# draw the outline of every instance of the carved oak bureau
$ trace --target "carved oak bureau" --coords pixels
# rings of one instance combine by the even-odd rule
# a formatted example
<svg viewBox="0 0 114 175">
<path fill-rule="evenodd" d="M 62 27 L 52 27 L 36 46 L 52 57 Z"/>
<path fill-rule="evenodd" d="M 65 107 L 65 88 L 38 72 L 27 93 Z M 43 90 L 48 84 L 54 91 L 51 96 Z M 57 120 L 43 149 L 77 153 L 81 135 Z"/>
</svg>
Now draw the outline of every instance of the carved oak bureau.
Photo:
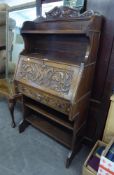
<svg viewBox="0 0 114 175">
<path fill-rule="evenodd" d="M 32 22 L 28 21 L 24 22 L 23 26 L 21 30 L 21 35 L 23 36 L 25 47 L 20 56 L 14 79 L 15 90 L 17 94 L 21 93 L 23 106 L 23 120 L 19 126 L 19 132 L 23 132 L 26 127 L 30 124 L 42 131 L 66 146 L 71 149 L 66 161 L 66 166 L 68 167 L 75 154 L 84 135 L 84 130 L 87 118 L 87 114 L 92 85 L 92 82 L 94 73 L 101 28 L 101 22 L 102 18 L 99 14 L 92 11 L 87 11 L 81 14 L 76 10 L 66 7 L 56 7 L 46 14 L 46 18 L 41 17 Z"/>
</svg>

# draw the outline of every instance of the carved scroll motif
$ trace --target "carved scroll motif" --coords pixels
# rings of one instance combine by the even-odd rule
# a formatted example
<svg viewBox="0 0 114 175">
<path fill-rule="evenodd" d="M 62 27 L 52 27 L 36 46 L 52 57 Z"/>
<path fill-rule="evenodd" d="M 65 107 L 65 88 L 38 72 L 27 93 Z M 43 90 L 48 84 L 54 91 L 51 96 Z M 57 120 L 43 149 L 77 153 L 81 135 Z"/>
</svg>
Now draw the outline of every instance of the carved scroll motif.
<svg viewBox="0 0 114 175">
<path fill-rule="evenodd" d="M 57 92 L 64 94 L 68 94 L 69 92 L 73 77 L 73 71 L 55 67 L 47 65 L 46 63 L 42 62 L 34 62 L 22 60 L 21 63 L 20 69 L 17 74 L 18 79 L 26 81 L 30 82 L 28 83 L 30 84 L 34 83 L 38 86 L 48 88 Z"/>
<path fill-rule="evenodd" d="M 58 18 L 78 18 L 76 17 L 81 18 L 92 17 L 94 14 L 95 13 L 91 10 L 89 10 L 81 14 L 80 13 L 79 9 L 74 9 L 66 6 L 62 6 L 60 7 L 56 7 L 54 8 L 50 11 L 46 13 L 46 17 L 47 19 Z"/>
<path fill-rule="evenodd" d="M 30 88 L 23 85 L 19 84 L 18 85 L 18 91 L 21 92 L 21 93 L 26 95 L 32 98 L 33 99 L 37 100 L 39 102 L 49 106 L 53 108 L 66 114 L 68 114 L 70 109 L 70 105 L 69 103 L 55 97 L 47 94 L 46 93 L 42 93 L 39 91 L 36 92 L 30 89 L 28 89 Z"/>
</svg>

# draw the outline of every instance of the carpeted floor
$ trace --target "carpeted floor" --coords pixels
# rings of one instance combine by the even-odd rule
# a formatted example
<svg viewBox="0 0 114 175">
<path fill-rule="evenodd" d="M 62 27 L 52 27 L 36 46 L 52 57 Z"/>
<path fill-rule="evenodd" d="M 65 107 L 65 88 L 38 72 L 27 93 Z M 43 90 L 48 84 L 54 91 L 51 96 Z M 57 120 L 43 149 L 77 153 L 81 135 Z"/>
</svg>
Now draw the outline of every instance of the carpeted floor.
<svg viewBox="0 0 114 175">
<path fill-rule="evenodd" d="M 65 166 L 64 162 L 69 150 L 63 146 L 47 136 L 36 129 L 30 126 L 23 133 L 19 134 L 18 129 L 18 127 L 14 128 L 16 129 L 11 128 L 10 123 L 11 122 L 10 118 L 10 114 L 7 105 L 6 101 L 4 99 L 0 98 L 0 175 L 80 175 L 82 170 L 82 166 L 88 154 L 89 149 L 85 146 L 83 146 L 81 150 L 76 156 L 69 169 L 66 169 Z M 21 119 L 21 112 L 19 108 L 20 107 L 16 107 L 15 113 L 17 126 Z"/>
</svg>

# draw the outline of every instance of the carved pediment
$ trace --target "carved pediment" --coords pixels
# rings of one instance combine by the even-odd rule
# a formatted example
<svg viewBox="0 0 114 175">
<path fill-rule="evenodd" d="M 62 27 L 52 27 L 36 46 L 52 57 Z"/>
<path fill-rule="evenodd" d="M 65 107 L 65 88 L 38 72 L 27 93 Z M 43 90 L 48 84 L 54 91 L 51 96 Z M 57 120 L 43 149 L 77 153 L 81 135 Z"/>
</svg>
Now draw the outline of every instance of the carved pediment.
<svg viewBox="0 0 114 175">
<path fill-rule="evenodd" d="M 57 6 L 51 10 L 50 11 L 45 13 L 46 15 L 46 17 L 42 17 L 42 16 L 36 19 L 35 22 L 45 21 L 52 20 L 61 20 L 76 19 L 83 19 L 90 18 L 94 15 L 96 15 L 94 14 L 100 15 L 92 10 L 85 11 L 84 13 L 80 13 L 79 9 L 78 8 L 76 9 L 71 8 L 66 6 L 62 6 L 58 7 Z"/>
<path fill-rule="evenodd" d="M 45 13 L 46 14 L 46 18 L 56 18 L 54 17 L 58 18 L 57 17 L 61 18 L 68 17 L 75 17 L 79 16 L 80 13 L 78 9 L 77 10 L 72 8 L 70 8 L 66 6 L 62 6 L 58 7 L 57 6 L 51 10 L 50 11 Z"/>
<path fill-rule="evenodd" d="M 94 15 L 94 11 L 90 10 L 83 12 L 85 13 L 80 13 L 79 9 L 75 9 L 65 6 L 59 6 L 61 7 L 56 7 L 51 10 L 50 11 L 45 13 L 46 15 L 46 19 L 61 18 L 83 18 L 92 17 Z"/>
</svg>

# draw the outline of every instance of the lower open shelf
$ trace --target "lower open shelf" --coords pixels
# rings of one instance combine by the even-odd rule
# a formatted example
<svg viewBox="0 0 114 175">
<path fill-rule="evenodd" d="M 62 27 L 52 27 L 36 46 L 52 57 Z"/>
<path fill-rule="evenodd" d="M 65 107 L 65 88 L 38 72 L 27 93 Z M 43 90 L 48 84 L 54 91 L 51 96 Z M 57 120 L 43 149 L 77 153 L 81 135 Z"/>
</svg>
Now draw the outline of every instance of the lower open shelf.
<svg viewBox="0 0 114 175">
<path fill-rule="evenodd" d="M 53 122 L 42 117 L 39 116 L 41 115 L 37 116 L 39 117 L 32 115 L 28 117 L 27 116 L 26 121 L 29 122 L 31 124 L 35 127 L 42 131 L 53 138 L 57 141 L 61 143 L 66 146 L 66 147 L 71 148 L 72 138 L 72 132 L 63 127 L 61 127 L 53 123 Z"/>
<path fill-rule="evenodd" d="M 57 113 L 56 115 L 56 111 L 53 111 L 53 114 L 51 109 L 50 113 L 48 110 L 47 112 L 47 108 L 45 109 L 44 109 L 40 106 L 39 108 L 40 103 L 38 106 L 37 103 L 34 105 L 30 103 L 26 102 L 25 105 L 27 107 L 30 109 L 31 109 L 36 112 L 37 112 L 42 115 L 49 119 L 50 120 L 54 121 L 54 122 L 59 124 L 63 126 L 72 131 L 73 131 L 73 121 L 72 123 L 69 121 L 65 119 L 67 118 L 63 117 L 63 113 L 61 117 L 60 113 Z"/>
</svg>

